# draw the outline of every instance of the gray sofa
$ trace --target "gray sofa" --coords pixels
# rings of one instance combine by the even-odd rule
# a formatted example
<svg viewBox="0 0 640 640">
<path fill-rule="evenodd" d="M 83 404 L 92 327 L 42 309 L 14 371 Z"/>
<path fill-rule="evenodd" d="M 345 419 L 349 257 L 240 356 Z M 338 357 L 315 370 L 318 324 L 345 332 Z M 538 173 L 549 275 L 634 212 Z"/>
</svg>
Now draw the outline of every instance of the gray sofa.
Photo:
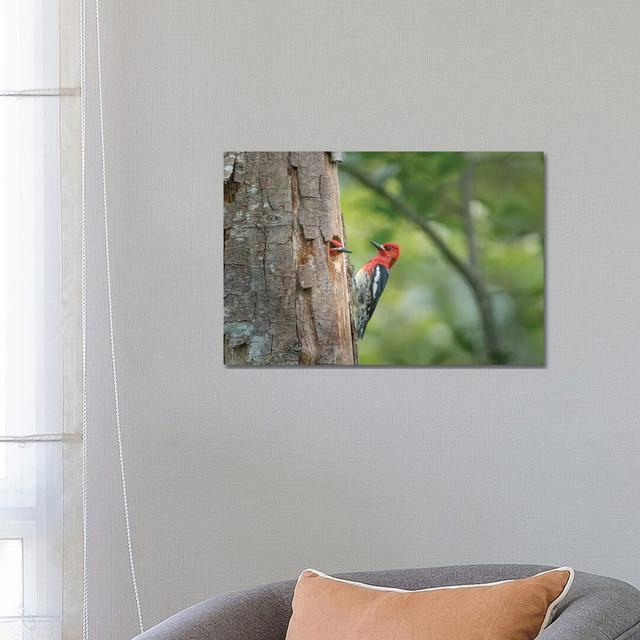
<svg viewBox="0 0 640 640">
<path fill-rule="evenodd" d="M 136 640 L 284 640 L 291 611 L 291 603 L 295 580 L 266 585 L 246 591 L 219 596 L 198 604 L 178 613 L 139 636 Z M 540 640 L 640 640 L 640 592 L 629 584 L 609 578 L 576 571 L 575 581 L 551 625 L 539 636 Z M 456 584 L 471 584 L 527 577 L 551 567 L 529 565 L 468 565 L 449 567 L 393 570 L 339 574 L 343 577 L 371 584 L 412 590 Z"/>
</svg>

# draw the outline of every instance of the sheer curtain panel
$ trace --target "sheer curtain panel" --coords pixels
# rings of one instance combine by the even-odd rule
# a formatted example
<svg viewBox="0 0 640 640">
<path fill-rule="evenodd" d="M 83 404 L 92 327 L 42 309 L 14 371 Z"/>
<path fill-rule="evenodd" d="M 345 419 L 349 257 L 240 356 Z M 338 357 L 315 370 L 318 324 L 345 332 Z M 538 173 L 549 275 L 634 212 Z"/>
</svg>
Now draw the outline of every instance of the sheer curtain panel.
<svg viewBox="0 0 640 640">
<path fill-rule="evenodd" d="M 5 0 L 0 6 L 0 221 L 0 640 L 68 640 L 81 637 L 82 547 L 80 508 L 81 387 L 79 167 L 78 2 L 69 0 Z"/>
</svg>

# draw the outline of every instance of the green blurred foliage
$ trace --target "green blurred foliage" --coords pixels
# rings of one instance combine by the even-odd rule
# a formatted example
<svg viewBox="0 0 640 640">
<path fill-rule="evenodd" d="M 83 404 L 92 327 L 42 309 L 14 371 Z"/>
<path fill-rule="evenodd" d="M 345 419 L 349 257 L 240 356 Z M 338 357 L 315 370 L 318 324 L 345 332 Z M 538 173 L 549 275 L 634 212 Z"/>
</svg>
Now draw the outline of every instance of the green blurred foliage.
<svg viewBox="0 0 640 640">
<path fill-rule="evenodd" d="M 468 244 L 463 212 L 468 209 L 476 237 L 481 272 L 492 299 L 501 351 L 507 365 L 544 366 L 544 158 L 543 153 L 371 152 L 345 154 L 345 163 L 368 175 L 427 219 L 456 255 L 468 262 Z M 385 291 L 363 339 L 359 343 L 360 365 L 488 365 L 481 322 L 476 302 L 463 278 L 443 257 L 424 232 L 393 208 L 387 200 L 345 172 L 340 171 L 341 200 L 351 261 L 356 270 L 375 253 L 368 240 L 401 244 L 401 257 L 393 268 Z M 470 201 L 465 200 L 465 193 L 472 193 Z M 471 186 L 465 191 L 463 183 Z"/>
</svg>

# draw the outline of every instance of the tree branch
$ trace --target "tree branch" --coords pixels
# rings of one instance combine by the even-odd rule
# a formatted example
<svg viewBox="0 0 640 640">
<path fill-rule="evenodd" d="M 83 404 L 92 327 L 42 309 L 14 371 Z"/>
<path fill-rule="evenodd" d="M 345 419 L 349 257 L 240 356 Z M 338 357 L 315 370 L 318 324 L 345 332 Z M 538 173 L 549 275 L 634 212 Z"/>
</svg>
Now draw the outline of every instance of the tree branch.
<svg viewBox="0 0 640 640">
<path fill-rule="evenodd" d="M 489 360 L 494 364 L 504 364 L 505 358 L 499 347 L 494 314 L 491 298 L 484 283 L 474 268 L 458 257 L 449 247 L 432 225 L 427 217 L 421 214 L 409 204 L 395 195 L 387 191 L 384 186 L 350 164 L 342 163 L 341 170 L 347 173 L 391 204 L 398 212 L 422 230 L 429 238 L 444 258 L 459 274 L 468 285 L 475 299 L 482 324 L 485 346 Z"/>
<path fill-rule="evenodd" d="M 461 173 L 459 186 L 461 199 L 461 204 L 460 209 L 462 214 L 464 225 L 470 265 L 480 277 L 481 266 L 480 266 L 475 229 L 470 209 L 471 202 L 473 198 L 474 176 L 474 167 L 473 160 L 465 153 L 466 164 Z"/>
<path fill-rule="evenodd" d="M 408 219 L 416 225 L 427 235 L 449 263 L 469 282 L 473 277 L 473 275 L 467 266 L 446 244 L 435 229 L 429 224 L 428 219 L 420 214 L 404 201 L 389 192 L 380 184 L 367 175 L 362 172 L 351 165 L 343 163 L 340 170 L 348 173 L 370 189 L 385 199 L 397 209 L 404 217 Z"/>
</svg>

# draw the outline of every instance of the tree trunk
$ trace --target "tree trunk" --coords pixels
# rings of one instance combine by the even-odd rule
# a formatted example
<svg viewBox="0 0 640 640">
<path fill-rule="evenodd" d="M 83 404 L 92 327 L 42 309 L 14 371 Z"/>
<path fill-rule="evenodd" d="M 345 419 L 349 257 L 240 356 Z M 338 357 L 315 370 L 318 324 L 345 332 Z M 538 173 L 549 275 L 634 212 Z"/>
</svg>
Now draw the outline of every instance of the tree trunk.
<svg viewBox="0 0 640 640">
<path fill-rule="evenodd" d="M 224 351 L 225 365 L 291 365 L 304 364 L 353 365 L 358 362 L 350 309 L 350 268 L 344 253 L 330 258 L 328 242 L 333 239 L 345 242 L 344 227 L 340 208 L 337 169 L 330 154 L 322 152 L 299 153 L 234 152 L 225 154 L 224 169 L 224 294 L 225 300 Z"/>
</svg>

